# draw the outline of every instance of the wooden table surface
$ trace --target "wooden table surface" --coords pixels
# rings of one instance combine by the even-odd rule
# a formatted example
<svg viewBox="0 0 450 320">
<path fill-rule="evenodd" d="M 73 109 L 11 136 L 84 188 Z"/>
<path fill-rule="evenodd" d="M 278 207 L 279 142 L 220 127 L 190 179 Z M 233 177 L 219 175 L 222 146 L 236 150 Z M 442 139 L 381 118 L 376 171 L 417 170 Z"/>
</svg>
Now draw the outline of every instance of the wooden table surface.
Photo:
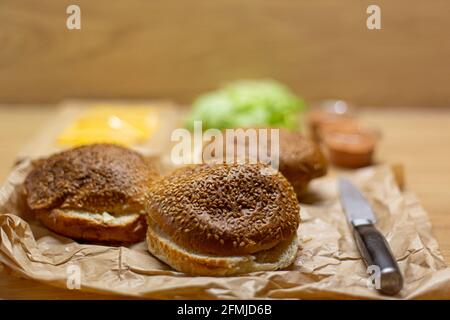
<svg viewBox="0 0 450 320">
<path fill-rule="evenodd" d="M 420 109 L 400 108 L 364 108 L 359 111 L 359 117 L 364 122 L 379 129 L 382 133 L 382 141 L 377 152 L 377 160 L 389 163 L 402 163 L 405 169 L 406 188 L 415 192 L 419 197 L 430 217 L 433 227 L 433 231 L 440 245 L 441 251 L 447 263 L 450 263 L 450 152 L 449 144 L 450 140 L 450 109 L 432 109 L 424 107 Z M 55 109 L 51 106 L 0 106 L 0 180 L 5 179 L 14 161 L 16 155 L 24 144 L 28 141 L 51 116 Z M 0 266 L 0 298 L 7 299 L 72 299 L 76 298 L 93 299 L 115 298 L 114 297 L 80 293 L 81 292 L 58 289 L 29 280 L 18 278 L 9 274 L 8 270 Z"/>
</svg>

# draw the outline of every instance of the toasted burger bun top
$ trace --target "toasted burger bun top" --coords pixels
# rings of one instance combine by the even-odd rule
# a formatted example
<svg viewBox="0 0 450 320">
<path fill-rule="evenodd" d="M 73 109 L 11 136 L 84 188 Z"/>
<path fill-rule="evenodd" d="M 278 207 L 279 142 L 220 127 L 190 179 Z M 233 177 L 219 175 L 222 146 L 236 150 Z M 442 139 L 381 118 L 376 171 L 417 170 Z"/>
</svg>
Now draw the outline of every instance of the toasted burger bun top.
<svg viewBox="0 0 450 320">
<path fill-rule="evenodd" d="M 240 129 L 245 131 L 250 130 L 256 130 L 257 136 L 263 130 L 278 130 L 279 135 L 278 138 L 279 148 L 277 156 L 279 157 L 279 169 L 289 181 L 291 176 L 295 179 L 300 175 L 307 178 L 308 180 L 314 178 L 322 176 L 327 173 L 327 162 L 325 157 L 316 143 L 312 140 L 305 136 L 300 132 L 291 130 L 278 128 L 249 127 Z M 239 140 L 234 137 L 232 148 L 226 145 L 226 138 L 225 134 L 223 144 L 224 146 L 223 153 L 228 156 L 232 155 L 231 159 L 236 163 L 240 160 L 242 162 L 251 163 L 250 158 L 254 162 L 268 162 L 260 157 L 260 148 L 250 148 L 249 143 L 249 139 Z M 273 142 L 271 134 L 269 131 L 266 136 L 260 135 L 257 139 L 258 146 L 264 145 L 267 152 L 271 151 Z M 238 156 L 236 148 L 238 147 L 245 148 L 243 153 Z M 206 159 L 208 160 L 209 155 L 207 152 Z"/>
<path fill-rule="evenodd" d="M 239 129 L 249 138 L 243 139 L 237 139 L 235 135 L 230 148 L 225 133 L 223 143 L 223 153 L 227 158 L 227 164 L 231 161 L 245 163 L 254 163 L 259 162 L 268 163 L 272 160 L 279 159 L 278 168 L 281 173 L 292 185 L 299 198 L 303 196 L 309 182 L 313 179 L 325 175 L 327 171 L 327 161 L 319 146 L 312 140 L 305 136 L 301 132 L 286 129 L 257 127 L 249 127 Z M 207 152 L 203 155 L 208 162 L 218 162 L 214 159 L 215 151 L 213 148 L 214 152 Z M 258 148 L 251 148 L 249 144 L 253 133 L 256 140 Z M 268 131 L 264 134 L 263 130 L 274 130 L 278 131 L 278 136 L 272 136 L 272 131 Z M 265 150 L 267 158 L 261 157 L 260 150 Z M 273 142 L 278 143 L 278 153 Z M 247 130 L 256 130 L 254 133 Z M 204 147 L 208 146 L 208 142 Z"/>
<path fill-rule="evenodd" d="M 325 175 L 327 171 L 327 162 L 319 147 L 310 139 L 295 131 L 280 129 L 279 143 L 280 143 L 280 165 L 279 169 L 286 177 L 295 176 L 301 174 L 305 175 L 310 179 Z"/>
<path fill-rule="evenodd" d="M 65 209 L 80 209 L 90 212 L 107 212 L 113 214 L 140 213 L 145 209 L 145 194 L 147 187 L 157 174 L 141 155 L 131 150 L 116 145 L 106 144 L 94 144 L 80 147 L 61 152 L 44 159 L 35 162 L 34 167 L 25 180 L 25 186 L 28 206 L 34 210 L 48 210 L 56 208 Z"/>
<path fill-rule="evenodd" d="M 152 185 L 149 194 L 149 219 L 154 221 L 176 244 L 197 252 L 228 256 L 248 254 L 271 248 L 296 233 L 300 221 L 299 214 L 299 205 L 292 187 L 280 173 L 276 172 L 272 175 L 262 175 L 262 170 L 269 167 L 262 164 L 229 165 L 225 164 L 205 164 L 185 167 L 177 170 Z"/>
</svg>

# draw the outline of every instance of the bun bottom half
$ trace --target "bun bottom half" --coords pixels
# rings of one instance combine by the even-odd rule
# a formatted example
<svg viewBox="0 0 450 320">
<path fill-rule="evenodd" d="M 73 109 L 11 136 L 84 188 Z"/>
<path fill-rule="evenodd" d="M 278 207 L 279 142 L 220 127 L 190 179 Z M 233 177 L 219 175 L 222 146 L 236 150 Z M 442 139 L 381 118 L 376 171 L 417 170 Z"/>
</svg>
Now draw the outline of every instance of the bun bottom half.
<svg viewBox="0 0 450 320">
<path fill-rule="evenodd" d="M 298 248 L 298 239 L 296 234 L 272 248 L 249 255 L 237 256 L 217 256 L 200 253 L 184 248 L 174 242 L 161 230 L 157 226 L 149 224 L 147 231 L 147 243 L 150 253 L 176 270 L 187 274 L 205 276 L 229 276 L 242 274 L 259 271 L 272 271 L 288 267 L 294 262 Z"/>
<path fill-rule="evenodd" d="M 61 235 L 78 240 L 82 240 L 92 242 L 119 244 L 134 243 L 144 240 L 147 227 L 146 219 L 144 215 L 136 214 L 128 214 L 115 217 L 109 215 L 75 211 L 70 211 L 58 209 L 54 209 L 50 211 L 40 211 L 36 212 L 36 216 L 39 221 L 49 229 Z"/>
</svg>

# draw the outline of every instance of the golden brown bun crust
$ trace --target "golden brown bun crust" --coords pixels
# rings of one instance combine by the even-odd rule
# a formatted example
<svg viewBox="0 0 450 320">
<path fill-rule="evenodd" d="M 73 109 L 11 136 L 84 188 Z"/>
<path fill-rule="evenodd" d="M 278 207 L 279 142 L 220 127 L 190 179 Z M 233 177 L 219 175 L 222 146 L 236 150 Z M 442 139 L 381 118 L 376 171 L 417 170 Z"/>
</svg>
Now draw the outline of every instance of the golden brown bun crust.
<svg viewBox="0 0 450 320">
<path fill-rule="evenodd" d="M 323 176 L 327 173 L 327 160 L 317 144 L 312 140 L 304 136 L 300 132 L 286 129 L 282 129 L 272 128 L 279 130 L 279 170 L 292 185 L 299 199 L 305 192 L 308 184 L 312 179 Z M 240 147 L 245 147 L 248 153 L 244 154 L 244 159 L 239 159 L 248 163 L 248 158 L 252 158 L 256 163 L 256 160 L 260 160 L 258 150 L 249 148 L 248 143 L 248 138 L 243 141 L 239 141 L 235 138 L 234 143 Z M 271 135 L 268 131 L 266 141 L 258 139 L 258 144 L 267 144 L 267 150 L 270 150 L 271 140 Z M 244 131 L 249 129 L 258 130 L 270 130 L 271 128 L 265 128 L 258 127 L 254 128 L 242 128 Z M 224 154 L 230 155 L 230 150 L 225 148 L 226 141 L 224 136 Z M 235 162 L 237 162 L 237 156 L 233 152 Z M 244 142 L 244 146 L 238 145 Z M 206 157 L 210 156 L 207 153 Z"/>
<path fill-rule="evenodd" d="M 289 238 L 296 232 L 300 221 L 299 214 L 299 205 L 292 187 L 280 173 L 275 171 L 273 175 L 263 175 L 261 171 L 268 168 L 268 165 L 258 164 L 233 165 L 221 164 L 203 164 L 179 169 L 153 184 L 149 193 L 149 215 L 174 242 L 183 247 L 197 252 L 228 256 L 248 254 L 268 249 Z"/>
<path fill-rule="evenodd" d="M 298 132 L 280 129 L 280 155 L 279 170 L 293 186 L 298 197 L 301 197 L 305 191 L 309 182 L 313 179 L 325 175 L 327 171 L 327 161 L 317 144 L 310 139 Z"/>
<path fill-rule="evenodd" d="M 95 219 L 87 217 L 80 217 L 72 216 L 59 209 L 54 209 L 49 212 L 45 211 L 40 211 L 36 212 L 36 216 L 46 227 L 55 232 L 64 236 L 80 240 L 84 240 L 97 242 L 118 243 L 134 243 L 144 240 L 147 227 L 145 215 L 135 215 L 136 217 L 130 221 L 121 224 L 111 225 Z"/>
<path fill-rule="evenodd" d="M 112 214 L 137 213 L 144 211 L 145 203 L 145 195 L 147 187 L 155 177 L 156 173 L 142 156 L 131 150 L 116 145 L 106 144 L 95 144 L 72 149 L 55 154 L 45 159 L 36 161 L 33 169 L 25 180 L 25 186 L 28 206 L 33 210 L 50 210 L 56 208 L 62 209 L 67 208 L 84 210 L 90 212 L 107 212 Z"/>
</svg>

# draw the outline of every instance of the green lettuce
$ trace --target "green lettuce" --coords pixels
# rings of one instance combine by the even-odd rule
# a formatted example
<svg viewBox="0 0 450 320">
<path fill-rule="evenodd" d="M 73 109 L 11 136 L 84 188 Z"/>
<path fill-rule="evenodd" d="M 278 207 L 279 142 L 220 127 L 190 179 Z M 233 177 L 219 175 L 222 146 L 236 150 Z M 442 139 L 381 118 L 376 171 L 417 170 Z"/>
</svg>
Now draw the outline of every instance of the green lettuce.
<svg viewBox="0 0 450 320">
<path fill-rule="evenodd" d="M 305 106 L 304 101 L 300 98 L 296 96 L 285 86 L 273 80 L 240 80 L 228 84 L 217 90 L 199 96 L 193 103 L 191 112 L 187 120 L 186 126 L 192 130 L 194 120 L 202 120 L 204 129 L 211 128 L 223 129 L 250 126 L 271 126 L 278 127 L 295 128 L 298 123 L 298 113 L 304 110 Z"/>
</svg>

